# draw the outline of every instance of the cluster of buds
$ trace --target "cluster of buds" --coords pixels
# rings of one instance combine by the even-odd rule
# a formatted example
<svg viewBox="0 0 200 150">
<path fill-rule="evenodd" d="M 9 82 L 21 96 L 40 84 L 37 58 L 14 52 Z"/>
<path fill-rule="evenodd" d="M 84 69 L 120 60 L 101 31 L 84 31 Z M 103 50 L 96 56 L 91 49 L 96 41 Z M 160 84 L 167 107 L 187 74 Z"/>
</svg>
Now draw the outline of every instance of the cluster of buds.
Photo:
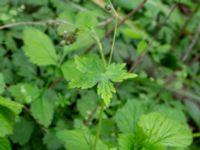
<svg viewBox="0 0 200 150">
<path fill-rule="evenodd" d="M 64 31 L 63 36 L 63 40 L 59 43 L 62 45 L 70 45 L 74 43 L 75 41 L 76 43 L 77 37 L 78 29 L 73 30 L 75 31 L 70 32 Z"/>
</svg>

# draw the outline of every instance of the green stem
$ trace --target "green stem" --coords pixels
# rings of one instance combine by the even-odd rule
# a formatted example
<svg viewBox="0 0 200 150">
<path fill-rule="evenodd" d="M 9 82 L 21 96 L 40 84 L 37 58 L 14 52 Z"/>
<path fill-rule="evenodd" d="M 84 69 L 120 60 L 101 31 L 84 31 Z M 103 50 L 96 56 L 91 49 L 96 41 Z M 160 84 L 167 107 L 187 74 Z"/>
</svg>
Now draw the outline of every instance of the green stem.
<svg viewBox="0 0 200 150">
<path fill-rule="evenodd" d="M 93 29 L 95 28 L 91 28 L 90 30 L 92 34 L 91 35 L 97 43 L 99 50 L 100 55 L 105 69 L 106 67 L 106 62 L 105 57 L 103 53 L 103 47 L 99 38 L 98 35 L 97 35 L 95 30 Z"/>
<path fill-rule="evenodd" d="M 97 43 L 99 48 L 99 52 L 104 66 L 105 69 L 106 67 L 106 63 L 105 58 L 103 52 L 103 48 L 101 43 L 100 40 L 97 40 Z"/>
<path fill-rule="evenodd" d="M 118 25 L 117 21 L 118 15 L 118 14 L 113 5 L 111 1 L 112 0 L 108 0 L 112 8 L 112 10 L 114 14 L 113 14 L 115 18 L 115 23 L 114 32 L 112 44 L 111 49 L 109 60 L 109 65 L 111 63 L 114 51 L 115 42 L 116 40 L 116 36 Z"/>
<path fill-rule="evenodd" d="M 200 132 L 196 133 L 193 133 L 193 138 L 200 138 Z"/>
<path fill-rule="evenodd" d="M 111 63 L 114 50 L 114 47 L 116 39 L 117 27 L 117 23 L 116 21 L 115 26 L 114 32 L 112 45 L 109 59 L 109 63 L 107 64 L 110 64 Z"/>
<path fill-rule="evenodd" d="M 92 150 L 96 150 L 96 147 L 99 139 L 102 126 L 103 115 L 104 109 L 104 102 L 102 101 L 100 112 L 98 120 L 99 120 L 97 129 L 94 143 L 93 148 Z"/>
</svg>

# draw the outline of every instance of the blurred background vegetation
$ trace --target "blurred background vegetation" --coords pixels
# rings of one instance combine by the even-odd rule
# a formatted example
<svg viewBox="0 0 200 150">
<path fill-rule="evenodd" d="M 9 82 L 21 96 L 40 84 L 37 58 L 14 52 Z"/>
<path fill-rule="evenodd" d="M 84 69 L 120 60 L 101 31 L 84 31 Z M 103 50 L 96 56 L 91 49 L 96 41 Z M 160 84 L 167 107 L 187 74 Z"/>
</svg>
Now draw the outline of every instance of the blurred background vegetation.
<svg viewBox="0 0 200 150">
<path fill-rule="evenodd" d="M 107 108 L 104 114 L 103 125 L 101 135 L 103 141 L 111 148 L 117 143 L 116 136 L 119 128 L 120 132 L 126 132 L 116 120 L 117 113 L 130 100 L 136 101 L 143 105 L 141 108 L 146 112 L 151 112 L 156 110 L 163 111 L 167 108 L 173 109 L 173 116 L 183 120 L 188 124 L 194 133 L 200 132 L 200 8 L 200 0 L 194 0 L 112 0 L 113 5 L 116 10 L 118 15 L 116 19 L 112 12 L 106 0 L 0 0 L 0 84 L 3 88 L 0 87 L 0 94 L 24 105 L 23 111 L 17 118 L 17 123 L 14 125 L 13 134 L 8 136 L 9 142 L 13 149 L 22 150 L 27 150 L 64 149 L 62 143 L 55 135 L 57 130 L 64 129 L 76 129 L 85 126 L 90 128 L 91 132 L 95 131 L 99 110 L 99 99 L 94 90 L 88 90 L 68 89 L 66 81 L 61 77 L 60 72 L 51 66 L 45 67 L 39 67 L 31 63 L 22 51 L 23 47 L 23 30 L 28 26 L 34 26 L 49 35 L 59 55 L 66 54 L 66 56 L 62 59 L 67 60 L 71 58 L 75 55 L 81 55 L 87 53 L 98 53 L 98 48 L 93 44 L 95 43 L 88 33 L 84 32 L 78 31 L 76 26 L 89 23 L 93 21 L 91 16 L 95 16 L 98 20 L 97 32 L 102 41 L 106 58 L 109 58 L 110 48 L 113 38 L 113 31 L 116 20 L 120 24 L 117 30 L 115 50 L 113 57 L 113 62 L 126 62 L 128 71 L 139 74 L 138 78 L 132 81 L 127 81 L 117 85 L 117 93 L 112 100 L 111 106 Z M 196 150 L 200 149 L 200 141 L 198 135 L 188 150 Z M 40 95 L 49 102 L 43 102 L 43 106 L 32 102 Z M 85 11 L 89 11 L 88 18 L 79 19 L 80 13 Z M 131 116 L 130 112 L 124 112 L 124 115 Z M 45 110 L 43 116 L 40 114 L 41 110 Z M 9 148 L 6 149 L 0 145 L 1 150 L 8 150 Z"/>
</svg>

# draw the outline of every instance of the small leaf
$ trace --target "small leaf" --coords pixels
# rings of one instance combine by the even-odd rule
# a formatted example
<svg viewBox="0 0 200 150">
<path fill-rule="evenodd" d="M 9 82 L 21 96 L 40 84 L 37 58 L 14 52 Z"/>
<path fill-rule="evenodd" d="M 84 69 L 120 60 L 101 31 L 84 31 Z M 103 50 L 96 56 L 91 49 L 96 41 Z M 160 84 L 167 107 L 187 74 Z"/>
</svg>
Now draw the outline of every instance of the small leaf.
<svg viewBox="0 0 200 150">
<path fill-rule="evenodd" d="M 69 83 L 69 87 L 72 88 L 77 88 L 86 89 L 91 88 L 98 84 L 97 88 L 97 92 L 105 102 L 106 106 L 109 106 L 113 93 L 115 93 L 115 89 L 113 83 L 111 82 L 120 82 L 127 79 L 137 77 L 137 75 L 132 73 L 128 73 L 124 68 L 126 64 L 117 64 L 113 63 L 113 64 L 107 66 L 105 69 L 103 65 L 102 66 L 102 62 L 100 59 L 97 55 L 90 55 L 92 54 L 81 57 L 76 56 L 74 62 L 72 61 L 71 60 L 63 64 L 62 69 L 64 75 L 66 79 L 70 81 Z"/>
<path fill-rule="evenodd" d="M 122 134 L 120 135 L 119 136 L 118 140 L 119 146 L 119 150 L 133 150 L 134 148 L 134 142 L 133 144 L 134 135 L 130 134 Z"/>
<path fill-rule="evenodd" d="M 14 97 L 16 101 L 21 103 L 24 104 L 29 104 L 31 103 L 39 96 L 40 92 L 39 88 L 36 86 L 31 85 L 33 84 L 23 83 L 18 83 L 20 84 L 13 85 L 9 87 L 9 91 L 13 97 Z"/>
<path fill-rule="evenodd" d="M 78 57 L 78 56 L 75 58 L 74 63 L 69 61 L 63 64 L 62 68 L 65 78 L 70 80 L 69 87 L 72 88 L 76 88 L 87 89 L 93 87 L 98 82 L 99 78 L 100 75 L 103 69 L 103 67 L 101 63 L 101 61 L 98 56 L 94 55 L 89 55 L 82 57 Z M 71 72 L 69 69 L 69 68 L 73 68 Z"/>
<path fill-rule="evenodd" d="M 0 105 L 0 137 L 4 137 L 12 133 L 13 132 L 13 128 L 15 121 L 15 114 L 9 109 Z"/>
<path fill-rule="evenodd" d="M 144 107 L 141 102 L 134 100 L 128 100 L 125 105 L 121 108 L 117 110 L 115 117 L 115 122 L 116 120 L 117 125 L 121 132 L 126 133 L 134 133 L 136 131 L 137 123 L 140 117 L 144 112 Z"/>
<path fill-rule="evenodd" d="M 57 134 L 58 138 L 63 142 L 66 149 L 71 150 L 90 150 L 92 148 L 94 141 L 94 137 L 86 132 L 82 131 L 74 130 L 62 130 L 64 131 L 59 131 Z M 96 145 L 96 150 L 108 150 L 107 146 L 104 144 L 103 144 L 101 140 L 98 140 L 97 147 Z"/>
<path fill-rule="evenodd" d="M 200 114 L 200 109 L 197 104 L 197 103 L 190 101 L 185 101 L 185 104 L 187 112 L 198 126 L 200 129 L 200 116 L 199 118 Z"/>
<path fill-rule="evenodd" d="M 48 36 L 41 31 L 37 29 L 33 28 L 26 28 L 24 31 L 23 37 L 24 43 L 25 44 L 23 49 L 25 53 L 29 58 L 32 63 L 43 66 L 48 65 L 56 65 L 57 63 L 57 57 L 55 49 L 51 41 Z"/>
<path fill-rule="evenodd" d="M 78 15 L 76 17 L 76 25 L 80 27 L 93 27 L 97 26 L 98 22 L 97 17 L 96 19 L 96 14 L 93 12 L 89 11 L 86 11 L 78 13 Z"/>
<path fill-rule="evenodd" d="M 97 105 L 99 99 L 96 93 L 96 92 L 93 91 L 93 90 L 89 90 L 85 92 L 82 93 L 84 94 L 81 94 L 81 99 L 77 101 L 77 108 L 79 112 L 84 119 L 88 117 L 92 112 Z M 94 116 L 93 118 L 97 117 L 95 116 L 96 112 L 93 116 Z"/>
<path fill-rule="evenodd" d="M 48 99 L 42 98 L 40 99 L 39 99 L 33 102 L 31 106 L 31 110 L 30 110 L 34 118 L 38 120 L 38 122 L 45 126 L 46 127 L 48 127 L 50 125 L 53 118 L 54 110 L 54 104 L 50 101 Z"/>
<path fill-rule="evenodd" d="M 18 144 L 22 145 L 26 144 L 29 140 L 33 131 L 34 127 L 34 126 L 33 122 L 26 120 L 23 118 L 21 119 L 19 119 L 16 123 L 14 127 L 14 130 L 12 135 L 11 136 L 12 141 L 15 143 L 20 143 Z"/>
<path fill-rule="evenodd" d="M 48 132 L 45 136 L 43 140 L 44 144 L 46 144 L 48 149 L 49 150 L 55 150 L 60 149 L 62 143 L 61 142 L 59 138 L 58 140 L 58 137 L 56 135 L 56 131 L 53 130 L 53 129 L 49 129 L 51 130 L 48 130 Z"/>
<path fill-rule="evenodd" d="M 6 138 L 0 138 L 0 150 L 11 150 L 11 145 L 8 139 Z"/>
<path fill-rule="evenodd" d="M 132 78 L 138 77 L 136 76 L 138 75 L 131 73 L 129 73 L 124 69 L 125 65 L 124 63 L 120 64 L 116 64 L 114 63 L 110 65 L 109 65 L 106 70 L 105 75 L 108 78 L 114 82 L 120 82 L 127 79 Z"/>
<path fill-rule="evenodd" d="M 140 41 L 137 47 L 137 51 L 139 55 L 140 54 L 146 49 L 148 45 L 147 44 L 143 39 L 141 42 Z"/>
<path fill-rule="evenodd" d="M 164 117 L 159 113 L 154 112 L 149 114 L 141 116 L 140 120 L 139 120 L 138 124 L 143 130 L 147 137 L 147 141 L 148 145 L 153 146 L 153 145 L 173 147 L 177 147 L 184 148 L 188 146 L 192 143 L 192 135 L 190 129 L 185 125 L 174 120 Z"/>
<path fill-rule="evenodd" d="M 106 106 L 109 106 L 111 98 L 112 98 L 113 94 L 114 93 L 116 92 L 115 87 L 114 89 L 113 83 L 108 80 L 103 80 L 98 84 L 97 88 L 97 92 L 101 97 L 103 99 Z"/>
<path fill-rule="evenodd" d="M 10 100 L 3 97 L 0 97 L 0 106 L 6 107 L 7 108 L 12 111 L 15 115 L 17 115 L 21 112 L 23 105 L 20 104 Z"/>
</svg>

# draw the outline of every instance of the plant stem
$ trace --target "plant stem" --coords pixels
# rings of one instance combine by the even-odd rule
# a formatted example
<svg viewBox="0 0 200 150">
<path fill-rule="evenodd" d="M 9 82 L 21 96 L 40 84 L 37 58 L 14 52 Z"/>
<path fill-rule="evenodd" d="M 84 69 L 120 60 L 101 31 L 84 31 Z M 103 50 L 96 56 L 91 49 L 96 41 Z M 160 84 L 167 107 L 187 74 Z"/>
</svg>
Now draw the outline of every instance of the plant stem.
<svg viewBox="0 0 200 150">
<path fill-rule="evenodd" d="M 96 35 L 96 30 L 95 32 L 94 28 L 90 28 L 92 29 L 90 30 L 92 34 L 91 36 L 92 36 L 97 43 L 99 50 L 100 55 L 104 66 L 105 69 L 106 67 L 106 62 L 105 57 L 103 53 L 103 48 L 100 40 L 97 34 Z"/>
<path fill-rule="evenodd" d="M 111 62 L 114 50 L 115 43 L 116 39 L 116 34 L 118 25 L 117 18 L 119 18 L 119 16 L 112 3 L 111 0 L 108 0 L 111 6 L 112 10 L 114 14 L 113 14 L 115 18 L 115 22 L 114 31 L 112 44 L 111 49 L 109 60 L 109 63 L 108 64 L 112 63 Z"/>
<path fill-rule="evenodd" d="M 106 68 L 106 63 L 105 58 L 103 52 L 103 48 L 101 43 L 100 40 L 97 40 L 97 45 L 98 43 L 99 50 L 101 57 L 101 58 L 103 62 L 104 68 Z"/>
<path fill-rule="evenodd" d="M 104 109 L 104 102 L 102 101 L 100 112 L 98 120 L 99 120 L 97 129 L 94 143 L 93 148 L 92 150 L 96 150 L 96 148 L 99 138 L 102 126 L 102 122 Z"/>
<path fill-rule="evenodd" d="M 116 39 L 117 28 L 117 24 L 116 22 L 114 32 L 112 45 L 109 59 L 109 63 L 107 64 L 110 64 L 111 63 L 114 50 L 115 43 Z"/>
<path fill-rule="evenodd" d="M 193 134 L 193 138 L 200 138 L 200 132 L 195 133 Z"/>
</svg>

